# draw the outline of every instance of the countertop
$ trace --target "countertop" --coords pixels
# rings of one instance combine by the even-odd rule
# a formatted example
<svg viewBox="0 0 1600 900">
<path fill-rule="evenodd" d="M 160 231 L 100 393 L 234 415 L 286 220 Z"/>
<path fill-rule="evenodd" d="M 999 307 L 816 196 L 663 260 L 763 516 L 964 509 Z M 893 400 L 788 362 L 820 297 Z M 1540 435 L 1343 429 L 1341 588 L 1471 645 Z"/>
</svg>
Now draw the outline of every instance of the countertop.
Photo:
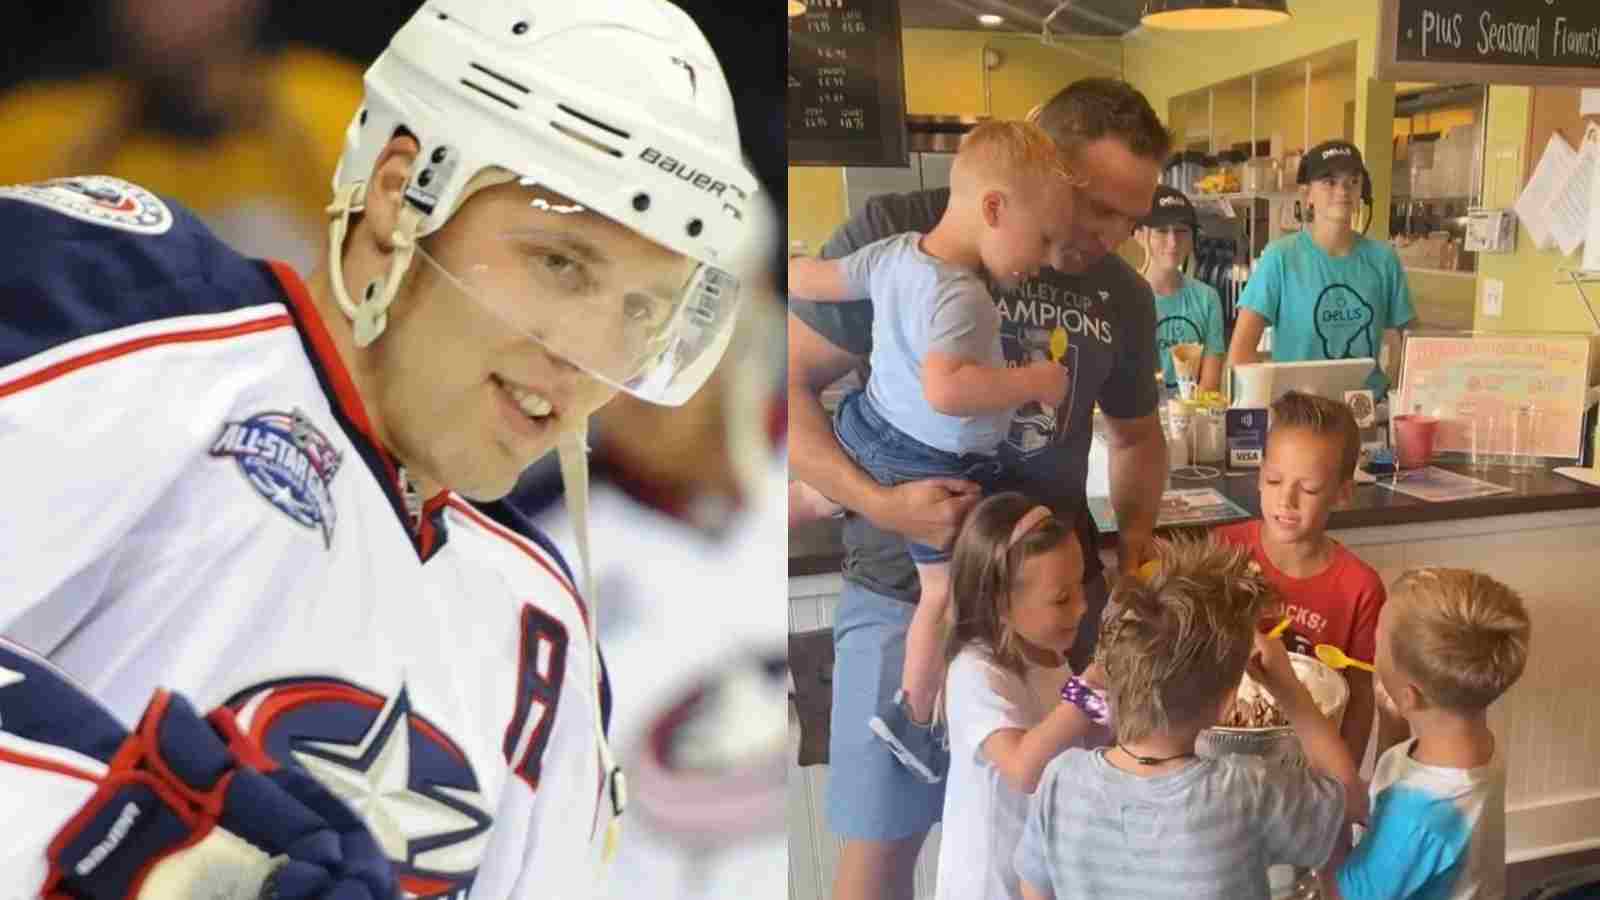
<svg viewBox="0 0 1600 900">
<path fill-rule="evenodd" d="M 1443 468 L 1512 488 L 1511 493 L 1447 502 L 1423 501 L 1374 484 L 1357 484 L 1352 501 L 1331 513 L 1329 530 L 1378 526 L 1389 526 L 1600 507 L 1600 490 L 1544 470 L 1522 473 L 1495 467 L 1480 471 L 1448 463 L 1435 463 Z M 793 576 L 838 573 L 843 561 L 842 519 L 829 519 L 789 529 L 789 574 Z M 1214 487 L 1256 517 L 1260 514 L 1256 471 L 1209 480 L 1176 482 L 1175 487 Z M 1115 544 L 1115 535 L 1102 535 L 1105 545 Z"/>
</svg>

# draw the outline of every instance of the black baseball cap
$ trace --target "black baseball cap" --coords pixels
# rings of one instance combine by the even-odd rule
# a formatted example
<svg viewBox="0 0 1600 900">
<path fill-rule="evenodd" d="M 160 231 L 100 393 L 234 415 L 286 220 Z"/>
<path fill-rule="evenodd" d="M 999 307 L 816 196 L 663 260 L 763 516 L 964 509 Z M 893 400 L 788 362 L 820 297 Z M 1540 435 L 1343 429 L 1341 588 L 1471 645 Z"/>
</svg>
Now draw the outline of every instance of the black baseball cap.
<svg viewBox="0 0 1600 900">
<path fill-rule="evenodd" d="M 1197 212 L 1189 199 L 1183 192 L 1166 185 L 1157 185 L 1150 212 L 1139 224 L 1143 227 L 1158 228 L 1184 224 L 1193 230 L 1197 230 L 1198 222 Z"/>
<path fill-rule="evenodd" d="M 1304 185 L 1329 175 L 1345 173 L 1366 175 L 1366 171 L 1360 152 L 1353 144 L 1340 140 L 1333 140 L 1316 145 L 1303 156 L 1297 175 L 1297 183 Z"/>
</svg>

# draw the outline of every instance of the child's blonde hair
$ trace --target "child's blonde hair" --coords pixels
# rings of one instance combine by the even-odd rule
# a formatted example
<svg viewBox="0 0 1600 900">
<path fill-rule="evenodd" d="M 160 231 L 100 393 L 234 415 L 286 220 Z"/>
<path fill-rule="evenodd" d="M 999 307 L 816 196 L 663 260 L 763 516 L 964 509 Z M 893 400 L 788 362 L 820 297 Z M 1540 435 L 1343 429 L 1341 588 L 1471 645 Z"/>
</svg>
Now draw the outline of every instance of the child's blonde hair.
<svg viewBox="0 0 1600 900">
<path fill-rule="evenodd" d="M 1249 549 L 1203 539 L 1185 538 L 1157 544 L 1158 572 L 1147 581 L 1128 575 L 1118 580 L 1103 616 L 1097 656 L 1104 667 L 1118 742 L 1127 743 L 1197 725 L 1210 726 L 1222 699 L 1237 690 L 1249 657 L 1258 620 L 1277 611 L 1278 599 L 1270 584 L 1252 567 Z"/>
<path fill-rule="evenodd" d="M 1303 428 L 1323 437 L 1337 438 L 1339 442 L 1339 466 L 1338 477 L 1341 483 L 1352 478 L 1359 456 L 1361 443 L 1359 431 L 1354 415 L 1345 404 L 1320 396 L 1289 390 L 1270 406 L 1269 447 L 1272 433 L 1284 428 Z"/>
<path fill-rule="evenodd" d="M 1506 585 L 1482 573 L 1466 569 L 1424 568 L 1405 572 L 1390 591 L 1387 602 L 1391 619 L 1388 644 L 1395 663 L 1416 683 L 1430 703 L 1443 708 L 1464 711 L 1480 711 L 1502 695 L 1521 675 L 1527 661 L 1531 624 L 1522 598 Z"/>
<path fill-rule="evenodd" d="M 971 197 L 991 189 L 1003 189 L 1022 197 L 1047 196 L 1052 185 L 1066 182 L 1066 171 L 1059 148 L 1041 128 L 1030 123 L 1017 121 L 990 121 L 981 123 L 963 136 L 953 163 L 950 177 L 952 191 L 956 196 Z"/>
<path fill-rule="evenodd" d="M 1013 532 L 1026 515 L 1041 504 L 1018 492 L 1003 492 L 984 499 L 968 515 L 952 549 L 950 576 L 952 626 L 946 650 L 947 660 L 952 659 L 969 643 L 987 651 L 998 666 L 1021 676 L 1026 667 L 1019 639 L 1008 622 L 1011 594 L 1022 565 L 1029 559 L 1057 548 L 1066 540 L 1076 538 L 1070 523 L 1050 514 L 1012 542 Z"/>
</svg>

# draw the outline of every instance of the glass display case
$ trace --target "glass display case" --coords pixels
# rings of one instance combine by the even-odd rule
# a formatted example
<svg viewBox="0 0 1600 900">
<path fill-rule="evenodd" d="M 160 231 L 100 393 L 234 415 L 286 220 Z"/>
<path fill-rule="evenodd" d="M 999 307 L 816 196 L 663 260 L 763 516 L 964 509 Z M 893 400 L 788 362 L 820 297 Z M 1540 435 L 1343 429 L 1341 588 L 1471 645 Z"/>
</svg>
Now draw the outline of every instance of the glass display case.
<svg viewBox="0 0 1600 900">
<path fill-rule="evenodd" d="M 1480 203 L 1486 95 L 1483 85 L 1429 85 L 1396 94 L 1390 225 L 1390 235 L 1406 267 L 1457 272 L 1475 272 L 1477 255 L 1462 249 L 1469 209 Z"/>
</svg>

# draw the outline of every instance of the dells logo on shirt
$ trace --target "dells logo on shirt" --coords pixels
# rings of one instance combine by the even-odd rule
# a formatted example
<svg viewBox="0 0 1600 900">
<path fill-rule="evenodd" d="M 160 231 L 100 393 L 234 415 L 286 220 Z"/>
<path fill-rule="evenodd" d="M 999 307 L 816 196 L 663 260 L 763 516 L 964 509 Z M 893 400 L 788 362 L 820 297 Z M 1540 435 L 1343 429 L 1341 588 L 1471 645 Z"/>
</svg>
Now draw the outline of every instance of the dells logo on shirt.
<svg viewBox="0 0 1600 900">
<path fill-rule="evenodd" d="M 342 462 L 341 455 L 303 412 L 297 409 L 292 412 L 262 412 L 238 422 L 226 422 L 208 452 L 215 457 L 234 456 L 241 473 L 262 497 L 297 523 L 309 528 L 320 529 L 326 547 L 331 547 L 331 539 L 337 517 L 331 495 L 331 482 Z"/>
<path fill-rule="evenodd" d="M 1337 283 L 1326 286 L 1318 297 L 1314 309 L 1314 328 L 1321 342 L 1324 358 L 1331 360 L 1377 356 L 1374 334 L 1375 310 L 1353 287 Z"/>
</svg>

